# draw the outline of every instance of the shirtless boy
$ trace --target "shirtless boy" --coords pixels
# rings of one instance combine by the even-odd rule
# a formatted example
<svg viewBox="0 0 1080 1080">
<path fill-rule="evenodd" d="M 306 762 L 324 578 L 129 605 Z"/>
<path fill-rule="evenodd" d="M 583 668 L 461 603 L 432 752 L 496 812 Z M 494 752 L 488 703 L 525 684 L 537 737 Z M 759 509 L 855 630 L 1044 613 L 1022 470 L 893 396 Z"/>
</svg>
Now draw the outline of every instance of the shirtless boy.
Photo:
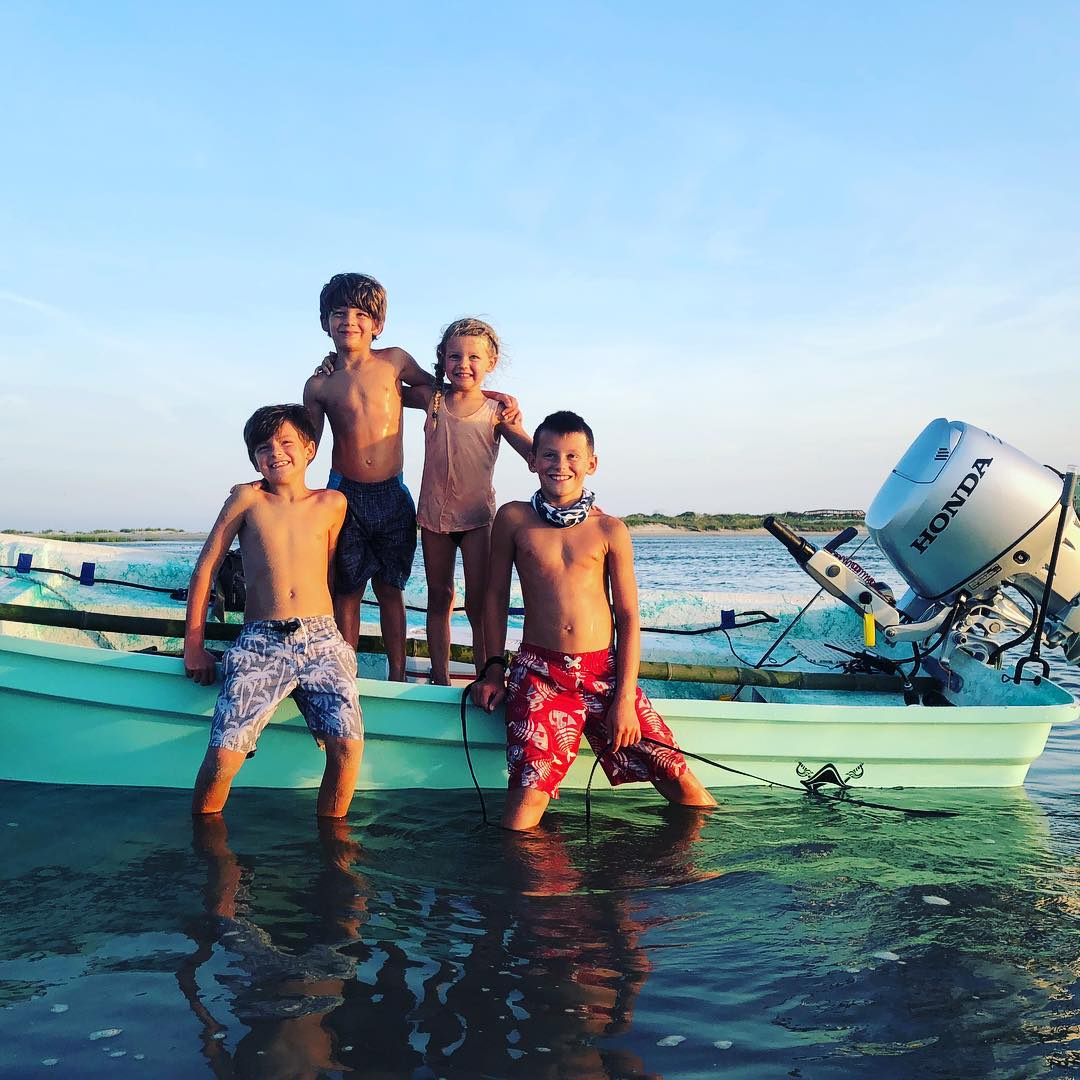
<svg viewBox="0 0 1080 1080">
<path fill-rule="evenodd" d="M 417 536 L 415 505 L 403 482 L 402 385 L 431 385 L 434 380 L 405 350 L 395 347 L 373 348 L 373 342 L 383 330 L 386 316 L 386 292 L 378 282 L 364 274 L 346 273 L 334 275 L 320 293 L 320 321 L 336 347 L 332 374 L 315 373 L 304 386 L 303 400 L 314 424 L 316 442 L 320 441 L 327 418 L 333 433 L 332 467 L 327 487 L 342 492 L 349 505 L 338 548 L 333 610 L 343 637 L 355 648 L 359 635 L 361 602 L 369 579 L 379 605 L 382 636 L 386 644 L 390 680 L 404 681 L 406 622 L 403 591 L 411 571 Z"/>
<path fill-rule="evenodd" d="M 582 418 L 571 412 L 556 412 L 543 420 L 534 436 L 530 467 L 539 476 L 540 488 L 530 502 L 511 502 L 500 508 L 493 525 L 489 584 L 484 619 L 485 639 L 491 657 L 473 692 L 474 702 L 490 712 L 506 699 L 509 793 L 501 824 L 509 830 L 526 830 L 536 826 L 574 760 L 583 730 L 612 785 L 648 780 L 672 803 L 697 807 L 715 806 L 715 800 L 688 768 L 670 730 L 637 685 L 640 651 L 638 602 L 630 535 L 623 522 L 596 509 L 584 482 L 597 468 L 592 431 Z M 505 643 L 512 566 L 517 568 L 525 606 L 523 643 L 507 674 L 501 656 Z"/>
<path fill-rule="evenodd" d="M 222 688 L 216 703 L 208 749 L 194 785 L 193 814 L 214 814 L 224 807 L 234 778 L 279 703 L 291 692 L 313 735 L 327 754 L 317 805 L 319 817 L 342 817 L 347 813 L 356 784 L 363 750 L 363 726 L 356 686 L 356 653 L 336 629 L 331 594 L 334 554 L 346 509 L 345 497 L 335 491 L 307 489 L 304 472 L 316 453 L 315 433 L 306 409 L 299 404 L 262 407 L 248 420 L 243 432 L 250 459 L 263 478 L 262 484 L 239 484 L 229 495 L 203 547 L 190 581 L 184 647 L 185 674 L 203 686 L 215 682 L 215 659 L 203 646 L 208 600 L 216 573 L 234 538 L 239 537 L 246 582 L 245 625 L 224 658 Z"/>
</svg>

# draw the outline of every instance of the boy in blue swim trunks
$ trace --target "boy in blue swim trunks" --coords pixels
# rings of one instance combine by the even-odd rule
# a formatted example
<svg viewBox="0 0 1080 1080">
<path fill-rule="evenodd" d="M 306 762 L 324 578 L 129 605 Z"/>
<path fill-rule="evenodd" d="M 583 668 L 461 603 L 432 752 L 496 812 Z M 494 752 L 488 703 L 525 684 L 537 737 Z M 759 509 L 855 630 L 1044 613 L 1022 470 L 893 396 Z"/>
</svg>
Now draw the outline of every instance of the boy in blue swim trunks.
<svg viewBox="0 0 1080 1080">
<path fill-rule="evenodd" d="M 363 726 L 356 685 L 356 653 L 336 629 L 331 592 L 334 553 L 346 511 L 346 499 L 337 491 L 307 489 L 304 472 L 316 453 L 315 433 L 306 409 L 298 404 L 259 408 L 243 428 L 249 456 L 263 478 L 262 483 L 242 484 L 232 489 L 203 547 L 190 581 L 184 648 L 185 674 L 203 686 L 215 682 L 215 659 L 203 646 L 209 595 L 219 567 L 234 538 L 238 537 L 245 571 L 246 597 L 243 628 L 224 658 L 221 689 L 214 714 L 208 748 L 194 785 L 193 814 L 213 814 L 224 808 L 233 780 L 246 758 L 254 755 L 257 738 L 282 700 L 291 693 L 314 736 L 327 755 L 317 806 L 318 816 L 336 818 L 347 813 L 357 781 L 363 749 Z"/>
<path fill-rule="evenodd" d="M 335 344 L 332 373 L 317 372 L 305 384 L 303 398 L 319 442 L 327 418 L 334 436 L 329 486 L 342 492 L 349 504 L 338 548 L 334 610 L 341 633 L 354 648 L 359 638 L 360 606 L 369 579 L 379 605 L 382 635 L 387 647 L 390 680 L 404 681 L 406 625 L 403 590 L 411 571 L 417 536 L 414 501 L 402 481 L 402 385 L 432 384 L 434 376 L 422 370 L 410 354 L 398 347 L 373 348 L 373 342 L 383 330 L 386 316 L 386 292 L 378 282 L 364 274 L 335 274 L 320 293 L 320 322 Z"/>
<path fill-rule="evenodd" d="M 385 326 L 387 292 L 375 279 L 355 272 L 334 275 L 320 293 L 320 322 L 334 343 L 335 351 L 305 383 L 303 398 L 320 442 L 327 418 L 334 437 L 329 488 L 342 491 L 349 504 L 338 547 L 334 610 L 342 635 L 355 648 L 359 637 L 361 603 L 369 580 L 379 605 L 382 636 L 386 645 L 390 680 L 404 681 L 406 618 L 403 591 L 411 572 L 417 539 L 415 504 L 403 481 L 402 386 L 433 386 L 434 375 L 421 369 L 409 352 L 397 347 L 373 348 L 373 343 Z M 508 405 L 507 419 L 517 414 L 516 400 L 503 394 L 484 393 Z M 406 403 L 423 408 L 420 401 Z"/>
</svg>

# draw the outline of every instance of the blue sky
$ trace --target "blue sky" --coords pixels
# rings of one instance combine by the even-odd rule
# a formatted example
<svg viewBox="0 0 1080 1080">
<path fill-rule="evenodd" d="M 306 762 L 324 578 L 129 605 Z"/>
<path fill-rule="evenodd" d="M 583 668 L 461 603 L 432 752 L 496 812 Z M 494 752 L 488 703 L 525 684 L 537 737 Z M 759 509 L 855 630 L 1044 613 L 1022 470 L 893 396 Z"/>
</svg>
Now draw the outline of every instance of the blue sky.
<svg viewBox="0 0 1080 1080">
<path fill-rule="evenodd" d="M 937 415 L 969 420 L 1058 467 L 1080 459 L 1076 425 L 1080 331 L 1080 10 L 1071 5 L 912 4 L 874 11 L 860 4 L 550 4 L 514 13 L 501 5 L 411 4 L 391 12 L 360 5 L 192 5 L 0 3 L 0 156 L 0 400 L 6 421 L 0 527 L 207 526 L 231 483 L 251 476 L 239 431 L 255 406 L 299 397 L 304 379 L 327 348 L 316 317 L 319 288 L 336 271 L 374 273 L 389 289 L 386 343 L 403 345 L 428 366 L 442 326 L 464 313 L 490 318 L 504 338 L 507 358 L 489 384 L 518 395 L 530 426 L 557 407 L 581 411 L 598 433 L 600 503 L 610 511 L 756 511 L 819 506 L 865 507 L 921 426 Z M 533 489 L 523 464 L 507 450 L 496 474 L 500 498 L 522 497 Z M 423 443 L 414 413 L 406 441 L 406 479 L 418 488 Z M 325 482 L 325 450 L 309 478 Z"/>
</svg>

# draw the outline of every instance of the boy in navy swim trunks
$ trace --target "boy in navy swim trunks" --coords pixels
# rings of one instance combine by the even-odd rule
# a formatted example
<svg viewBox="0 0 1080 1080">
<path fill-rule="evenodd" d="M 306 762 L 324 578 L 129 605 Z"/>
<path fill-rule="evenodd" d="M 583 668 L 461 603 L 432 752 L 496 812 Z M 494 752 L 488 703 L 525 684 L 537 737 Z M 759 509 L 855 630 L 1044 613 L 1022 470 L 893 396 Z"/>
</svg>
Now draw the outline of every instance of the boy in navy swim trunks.
<svg viewBox="0 0 1080 1080">
<path fill-rule="evenodd" d="M 688 768 L 670 730 L 637 685 L 640 651 L 639 614 L 630 535 L 622 521 L 599 511 L 584 483 L 597 466 L 592 430 L 579 415 L 560 411 L 545 418 L 535 432 L 530 465 L 541 485 L 530 502 L 509 502 L 499 510 L 493 526 L 489 586 L 484 617 L 485 641 L 492 656 L 472 693 L 475 703 L 491 711 L 506 699 L 509 793 L 501 824 L 509 830 L 527 830 L 537 825 L 575 758 L 584 732 L 612 784 L 649 780 L 671 803 L 697 807 L 715 806 L 715 800 Z M 525 605 L 523 643 L 507 674 L 501 655 L 505 646 L 511 572 L 516 566 Z"/>
<path fill-rule="evenodd" d="M 433 384 L 433 375 L 422 370 L 410 354 L 398 347 L 373 348 L 373 342 L 383 330 L 386 316 L 386 292 L 378 282 L 364 274 L 346 273 L 333 276 L 320 293 L 320 322 L 335 344 L 332 374 L 315 373 L 304 386 L 303 401 L 312 419 L 318 443 L 327 418 L 334 436 L 329 488 L 341 490 L 349 506 L 338 547 L 334 610 L 341 633 L 354 648 L 359 638 L 360 607 L 369 579 L 379 605 L 382 635 L 386 644 L 391 680 L 404 681 L 406 623 L 403 590 L 411 571 L 417 536 L 415 506 L 402 478 L 402 385 Z"/>
<path fill-rule="evenodd" d="M 336 350 L 306 382 L 303 397 L 319 441 L 328 418 L 334 437 L 329 488 L 340 490 L 348 500 L 348 511 L 338 547 L 334 610 L 343 637 L 355 647 L 359 637 L 361 603 L 369 579 L 380 608 L 381 633 L 387 648 L 390 680 L 404 681 L 406 620 L 403 591 L 411 571 L 417 538 L 415 504 L 403 481 L 402 386 L 433 386 L 434 375 L 421 369 L 409 353 L 398 347 L 374 348 L 373 343 L 383 329 L 386 317 L 386 291 L 375 279 L 353 272 L 334 275 L 320 293 L 320 323 L 333 341 Z M 505 417 L 512 421 L 518 410 L 514 398 L 485 390 L 485 395 L 509 405 Z M 407 404 L 423 409 L 425 402 L 409 400 Z"/>
<path fill-rule="evenodd" d="M 259 408 L 243 428 L 249 456 L 263 478 L 262 483 L 242 484 L 232 489 L 203 547 L 190 581 L 183 658 L 187 675 L 203 686 L 215 682 L 215 658 L 203 647 L 206 613 L 214 576 L 234 538 L 238 536 L 245 574 L 246 594 L 243 629 L 224 659 L 222 688 L 217 701 L 208 748 L 195 783 L 193 813 L 215 814 L 224 807 L 234 778 L 246 758 L 254 754 L 257 739 L 279 703 L 291 693 L 317 741 L 326 751 L 326 763 L 317 803 L 319 817 L 342 817 L 347 813 L 356 784 L 363 750 L 363 726 L 356 685 L 356 653 L 336 629 L 330 590 L 334 553 L 346 511 L 345 497 L 335 491 L 307 489 L 304 472 L 316 453 L 315 433 L 306 409 L 298 404 Z"/>
</svg>

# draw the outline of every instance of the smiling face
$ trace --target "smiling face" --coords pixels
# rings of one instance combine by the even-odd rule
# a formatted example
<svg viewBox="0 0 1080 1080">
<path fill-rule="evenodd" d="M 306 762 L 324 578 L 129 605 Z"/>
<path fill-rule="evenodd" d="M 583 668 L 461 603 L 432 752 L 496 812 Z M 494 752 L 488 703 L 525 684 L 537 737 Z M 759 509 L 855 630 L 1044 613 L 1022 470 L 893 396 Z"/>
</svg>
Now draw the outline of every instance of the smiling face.
<svg viewBox="0 0 1080 1080">
<path fill-rule="evenodd" d="M 352 353 L 369 346 L 382 330 L 382 324 L 361 308 L 353 306 L 342 306 L 331 309 L 327 319 L 327 329 L 339 353 Z"/>
<path fill-rule="evenodd" d="M 542 428 L 534 445 L 530 458 L 530 467 L 539 477 L 541 491 L 545 500 L 554 506 L 564 506 L 572 504 L 581 498 L 586 477 L 594 473 L 597 466 L 597 457 L 590 448 L 587 436 L 582 432 L 557 434 Z"/>
<path fill-rule="evenodd" d="M 445 375 L 452 388 L 459 391 L 467 391 L 479 388 L 487 374 L 495 367 L 496 358 L 492 353 L 488 341 L 482 336 L 462 336 L 449 337 L 445 351 Z"/>
<path fill-rule="evenodd" d="M 303 478 L 305 471 L 316 454 L 316 444 L 303 436 L 291 422 L 285 420 L 267 440 L 258 442 L 252 449 L 256 468 L 268 483 L 279 485 Z"/>
</svg>

